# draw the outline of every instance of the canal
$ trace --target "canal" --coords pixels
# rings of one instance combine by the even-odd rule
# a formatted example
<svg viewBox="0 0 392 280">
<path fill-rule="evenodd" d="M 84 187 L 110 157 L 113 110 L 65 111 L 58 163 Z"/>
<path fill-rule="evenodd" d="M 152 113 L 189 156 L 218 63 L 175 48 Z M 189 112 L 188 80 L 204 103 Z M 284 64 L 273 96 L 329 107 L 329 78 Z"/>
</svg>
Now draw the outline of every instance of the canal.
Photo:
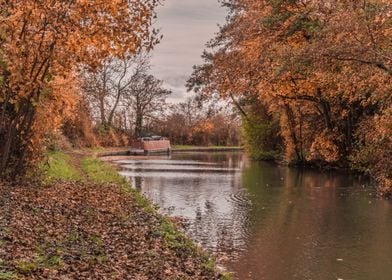
<svg viewBox="0 0 392 280">
<path fill-rule="evenodd" d="M 184 218 L 186 232 L 196 241 L 219 256 L 220 260 L 230 271 L 234 272 L 235 279 L 273 280 L 304 279 L 325 280 L 323 279 L 392 280 L 392 206 L 391 202 L 377 198 L 375 191 L 366 179 L 343 173 L 290 168 L 269 163 L 250 161 L 243 152 L 199 153 L 174 153 L 172 156 L 134 157 L 114 159 L 114 163 L 120 166 L 121 174 L 129 178 L 135 187 L 139 189 L 168 215 L 177 216 Z"/>
</svg>

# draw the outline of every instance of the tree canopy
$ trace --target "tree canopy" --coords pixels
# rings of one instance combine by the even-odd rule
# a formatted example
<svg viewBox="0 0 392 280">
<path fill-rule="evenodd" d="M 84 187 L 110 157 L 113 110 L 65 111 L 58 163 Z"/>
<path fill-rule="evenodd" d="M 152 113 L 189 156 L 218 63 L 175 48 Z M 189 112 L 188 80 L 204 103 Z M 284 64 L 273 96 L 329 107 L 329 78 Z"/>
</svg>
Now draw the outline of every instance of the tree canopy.
<svg viewBox="0 0 392 280">
<path fill-rule="evenodd" d="M 299 163 L 318 162 L 335 166 L 352 165 L 374 174 L 378 179 L 382 188 L 392 189 L 391 155 L 392 145 L 391 121 L 392 103 L 391 87 L 392 53 L 392 4 L 388 1 L 379 0 L 365 1 L 332 0 L 326 1 L 277 0 L 233 0 L 222 2 L 229 10 L 227 21 L 215 38 L 210 41 L 209 48 L 203 55 L 205 63 L 196 67 L 188 83 L 189 88 L 194 89 L 204 96 L 217 95 L 232 102 L 246 119 L 253 110 L 255 98 L 265 110 L 263 118 L 270 122 L 277 119 L 280 127 L 278 134 L 282 137 L 284 157 L 287 161 Z"/>
<path fill-rule="evenodd" d="M 142 48 L 151 49 L 158 41 L 158 34 L 151 26 L 157 0 L 121 0 L 115 1 L 97 0 L 93 1 L 77 0 L 73 1 L 49 0 L 6 0 L 1 2 L 1 39 L 0 43 L 1 55 L 0 71 L 1 79 L 0 104 L 0 176 L 23 173 L 24 167 L 38 157 L 43 135 L 56 126 L 74 103 L 78 88 L 73 86 L 76 74 L 81 67 L 97 68 L 108 57 L 122 57 L 126 54 L 138 53 Z"/>
</svg>

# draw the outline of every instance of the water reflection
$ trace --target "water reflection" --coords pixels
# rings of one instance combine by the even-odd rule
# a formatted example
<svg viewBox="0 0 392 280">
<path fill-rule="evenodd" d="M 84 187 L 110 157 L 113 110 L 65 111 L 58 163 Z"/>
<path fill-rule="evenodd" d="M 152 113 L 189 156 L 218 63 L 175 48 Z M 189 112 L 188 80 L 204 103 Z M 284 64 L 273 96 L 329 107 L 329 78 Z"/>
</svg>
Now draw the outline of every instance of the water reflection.
<svg viewBox="0 0 392 280">
<path fill-rule="evenodd" d="M 392 208 L 390 202 L 377 199 L 373 190 L 366 181 L 357 177 L 336 173 L 324 173 L 307 170 L 292 169 L 271 164 L 250 162 L 242 153 L 189 153 L 176 154 L 171 158 L 162 157 L 146 158 L 130 158 L 116 162 L 123 167 L 122 174 L 129 177 L 138 188 L 170 215 L 181 216 L 188 220 L 187 232 L 206 247 L 214 251 L 229 254 L 227 265 L 240 279 L 391 279 L 392 271 Z"/>
<path fill-rule="evenodd" d="M 247 197 L 247 193 L 241 188 L 241 173 L 246 160 L 242 153 L 216 153 L 212 154 L 206 153 L 175 154 L 172 158 L 161 157 L 141 158 L 133 158 L 118 160 L 117 162 L 122 168 L 121 174 L 130 178 L 136 188 L 141 189 L 143 193 L 159 205 L 164 212 L 168 214 L 185 218 L 187 232 L 205 247 L 215 251 L 230 252 L 232 257 L 245 247 L 248 227 L 244 226 L 249 220 L 248 215 L 250 201 Z"/>
</svg>

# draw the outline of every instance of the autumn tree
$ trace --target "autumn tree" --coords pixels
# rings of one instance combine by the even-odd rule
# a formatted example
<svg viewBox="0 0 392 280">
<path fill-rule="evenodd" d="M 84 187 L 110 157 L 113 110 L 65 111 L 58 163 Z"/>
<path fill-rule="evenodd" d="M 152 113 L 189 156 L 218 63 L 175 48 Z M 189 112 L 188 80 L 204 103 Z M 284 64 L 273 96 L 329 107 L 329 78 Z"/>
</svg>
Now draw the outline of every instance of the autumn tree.
<svg viewBox="0 0 392 280">
<path fill-rule="evenodd" d="M 9 174 L 14 176 L 24 172 L 26 166 L 39 154 L 40 140 L 45 132 L 59 122 L 52 120 L 62 119 L 61 106 L 56 105 L 57 110 L 51 109 L 55 100 L 57 104 L 69 103 L 73 96 L 67 93 L 67 85 L 63 85 L 63 80 L 71 80 L 81 66 L 97 67 L 108 57 L 122 57 L 127 53 L 137 53 L 142 47 L 150 49 L 156 42 L 156 32 L 151 29 L 151 20 L 154 15 L 155 0 L 84 1 L 34 0 L 1 1 L 1 54 L 0 129 L 0 176 L 3 177 Z M 62 84 L 61 89 L 57 87 Z"/>
<path fill-rule="evenodd" d="M 191 87 L 207 96 L 218 94 L 221 98 L 230 100 L 247 119 L 252 106 L 246 100 L 258 99 L 261 107 L 265 107 L 267 113 L 263 120 L 279 118 L 279 132 L 284 142 L 284 154 L 287 161 L 299 163 L 317 163 L 338 166 L 346 166 L 353 163 L 352 155 L 372 143 L 365 135 L 372 132 L 365 129 L 372 120 L 385 119 L 377 124 L 380 136 L 388 130 L 387 112 L 391 109 L 391 58 L 392 6 L 389 1 L 355 1 L 341 0 L 319 1 L 277 1 L 233 0 L 222 3 L 229 9 L 228 21 L 217 36 L 209 44 L 210 49 L 203 55 L 206 64 L 197 67 L 189 82 Z M 382 148 L 378 148 L 378 152 L 388 154 L 389 141 L 385 140 Z M 383 176 L 390 178 L 390 168 L 384 165 L 383 172 Z"/>
</svg>

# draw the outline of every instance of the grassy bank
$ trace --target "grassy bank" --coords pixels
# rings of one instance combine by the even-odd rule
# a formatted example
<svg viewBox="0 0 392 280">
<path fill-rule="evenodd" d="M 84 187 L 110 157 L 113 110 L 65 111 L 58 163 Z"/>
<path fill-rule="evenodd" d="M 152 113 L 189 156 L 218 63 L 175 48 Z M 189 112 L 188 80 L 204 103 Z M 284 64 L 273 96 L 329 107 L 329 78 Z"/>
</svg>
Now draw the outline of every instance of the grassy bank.
<svg viewBox="0 0 392 280">
<path fill-rule="evenodd" d="M 130 184 L 110 165 L 92 157 L 78 154 L 51 153 L 42 167 L 46 183 L 42 186 L 24 186 L 14 187 L 7 205 L 9 220 L 3 235 L 0 235 L 0 279 L 57 279 L 62 278 L 75 279 L 228 279 L 229 276 L 216 272 L 213 259 L 179 230 L 172 220 L 158 213 L 156 207 L 137 191 L 131 188 Z M 0 192 L 11 187 L 0 183 Z"/>
</svg>

